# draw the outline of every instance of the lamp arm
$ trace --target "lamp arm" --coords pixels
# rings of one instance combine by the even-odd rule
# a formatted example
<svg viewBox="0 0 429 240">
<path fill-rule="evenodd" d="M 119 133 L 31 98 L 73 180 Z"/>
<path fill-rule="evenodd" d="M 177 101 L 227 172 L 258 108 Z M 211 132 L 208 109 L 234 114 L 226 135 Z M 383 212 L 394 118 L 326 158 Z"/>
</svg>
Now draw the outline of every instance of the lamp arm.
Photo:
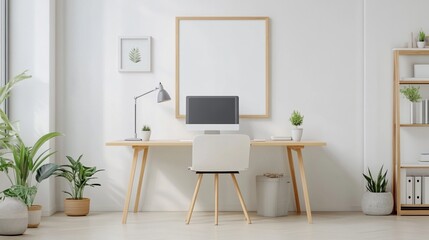
<svg viewBox="0 0 429 240">
<path fill-rule="evenodd" d="M 159 89 L 157 86 L 155 89 L 149 91 L 138 96 L 134 97 L 135 101 L 139 98 L 146 95 Z"/>
</svg>

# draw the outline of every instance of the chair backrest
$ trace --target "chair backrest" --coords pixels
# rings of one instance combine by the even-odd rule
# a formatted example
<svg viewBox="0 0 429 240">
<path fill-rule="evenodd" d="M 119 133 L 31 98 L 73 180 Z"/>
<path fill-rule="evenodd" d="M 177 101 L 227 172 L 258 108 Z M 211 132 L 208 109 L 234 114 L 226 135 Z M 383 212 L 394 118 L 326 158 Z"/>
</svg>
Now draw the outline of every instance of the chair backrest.
<svg viewBox="0 0 429 240">
<path fill-rule="evenodd" d="M 249 166 L 250 144 L 250 140 L 249 136 L 240 134 L 216 134 L 210 135 L 200 135 L 196 137 L 193 142 L 192 157 L 192 169 L 196 171 L 238 171 L 247 169 Z"/>
</svg>

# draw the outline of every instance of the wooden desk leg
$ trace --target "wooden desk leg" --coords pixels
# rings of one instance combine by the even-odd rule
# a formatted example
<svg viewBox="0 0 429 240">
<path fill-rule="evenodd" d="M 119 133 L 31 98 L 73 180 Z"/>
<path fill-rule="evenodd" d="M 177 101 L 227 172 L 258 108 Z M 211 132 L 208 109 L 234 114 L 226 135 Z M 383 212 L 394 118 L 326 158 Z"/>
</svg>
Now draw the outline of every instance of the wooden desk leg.
<svg viewBox="0 0 429 240">
<path fill-rule="evenodd" d="M 304 198 L 306 207 L 306 211 L 307 215 L 308 223 L 312 224 L 312 216 L 311 211 L 310 202 L 307 185 L 305 174 L 303 159 L 302 155 L 301 146 L 300 148 L 296 148 L 294 149 L 297 153 L 298 157 L 298 161 L 300 172 L 302 185 Z"/>
<path fill-rule="evenodd" d="M 301 213 L 299 198 L 297 185 L 295 172 L 292 153 L 291 148 L 287 147 L 287 152 L 289 164 L 290 171 L 292 182 L 294 193 L 296 209 L 296 213 L 299 214 Z"/>
<path fill-rule="evenodd" d="M 146 147 L 142 150 L 144 150 L 144 153 L 142 157 L 142 160 L 140 173 L 138 185 L 136 197 L 135 201 L 134 212 L 135 214 L 138 210 L 138 206 L 139 204 L 142 187 L 142 184 L 145 171 L 145 165 L 146 165 L 149 148 L 147 147 Z"/>
<path fill-rule="evenodd" d="M 137 162 L 138 155 L 140 150 L 142 150 L 139 148 L 134 148 L 134 154 L 133 159 L 130 176 L 128 187 L 127 196 L 126 194 L 125 202 L 123 210 L 122 224 L 126 224 L 128 212 L 129 205 L 132 191 L 133 186 L 134 178 Z"/>
<path fill-rule="evenodd" d="M 219 180 L 217 172 L 214 176 L 215 192 L 215 225 L 218 225 L 218 192 L 219 186 L 218 182 Z"/>
</svg>

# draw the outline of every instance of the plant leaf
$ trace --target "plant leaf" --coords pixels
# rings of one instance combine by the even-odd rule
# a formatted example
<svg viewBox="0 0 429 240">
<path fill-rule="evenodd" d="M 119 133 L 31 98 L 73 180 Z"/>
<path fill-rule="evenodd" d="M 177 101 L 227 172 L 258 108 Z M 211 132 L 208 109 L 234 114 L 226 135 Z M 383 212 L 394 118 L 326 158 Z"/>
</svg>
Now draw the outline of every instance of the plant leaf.
<svg viewBox="0 0 429 240">
<path fill-rule="evenodd" d="M 141 57 L 139 48 L 133 48 L 129 53 L 129 57 L 130 61 L 135 62 L 133 63 L 137 63 L 141 61 Z"/>
<path fill-rule="evenodd" d="M 37 171 L 36 177 L 36 181 L 40 183 L 42 181 L 45 179 L 49 178 L 52 174 L 53 175 L 58 168 L 58 165 L 57 165 L 53 163 L 48 163 L 46 164 L 41 166 Z"/>
</svg>

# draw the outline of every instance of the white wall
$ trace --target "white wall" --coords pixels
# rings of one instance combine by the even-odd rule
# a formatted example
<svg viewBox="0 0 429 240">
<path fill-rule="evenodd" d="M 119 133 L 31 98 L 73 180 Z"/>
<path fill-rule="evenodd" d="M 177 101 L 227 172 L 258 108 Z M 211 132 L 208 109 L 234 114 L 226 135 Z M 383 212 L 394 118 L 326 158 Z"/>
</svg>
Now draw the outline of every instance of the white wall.
<svg viewBox="0 0 429 240">
<path fill-rule="evenodd" d="M 131 149 L 120 147 L 106 147 L 104 142 L 133 136 L 133 96 L 154 88 L 157 82 L 162 81 L 174 100 L 175 78 L 175 16 L 269 16 L 271 23 L 271 117 L 267 119 L 242 119 L 241 131 L 253 137 L 268 137 L 272 135 L 290 135 L 289 114 L 296 109 L 305 114 L 304 129 L 304 140 L 315 139 L 327 141 L 328 146 L 324 148 L 310 148 L 303 150 L 313 210 L 359 210 L 361 194 L 363 190 L 361 175 L 363 168 L 363 25 L 363 1 L 330 0 L 326 1 L 289 1 L 277 0 L 269 1 L 187 0 L 183 1 L 163 0 L 129 1 L 107 0 L 90 1 L 76 0 L 57 2 L 57 129 L 66 135 L 57 142 L 60 155 L 76 156 L 83 154 L 87 164 L 107 169 L 99 175 L 99 181 L 103 186 L 98 189 L 88 189 L 87 194 L 92 200 L 92 210 L 122 210 L 132 156 Z M 195 175 L 186 169 L 191 163 L 191 148 L 153 148 L 150 153 L 142 200 L 144 210 L 186 210 L 190 201 L 196 179 Z M 156 105 L 155 94 L 139 101 L 138 127 L 145 123 L 152 125 L 153 139 L 176 139 L 191 138 L 195 133 L 186 131 L 183 119 L 175 119 L 174 114 L 174 101 Z M 153 71 L 149 73 L 118 73 L 118 36 L 131 36 L 136 35 L 153 36 Z M 254 148 L 252 152 L 250 169 L 238 177 L 250 211 L 256 209 L 255 176 L 267 172 L 277 172 L 285 167 L 284 150 L 277 148 Z M 221 179 L 220 210 L 240 210 L 239 204 L 227 177 Z M 209 210 L 213 208 L 212 179 L 206 177 L 196 210 Z M 63 196 L 58 190 L 58 206 Z"/>
</svg>

